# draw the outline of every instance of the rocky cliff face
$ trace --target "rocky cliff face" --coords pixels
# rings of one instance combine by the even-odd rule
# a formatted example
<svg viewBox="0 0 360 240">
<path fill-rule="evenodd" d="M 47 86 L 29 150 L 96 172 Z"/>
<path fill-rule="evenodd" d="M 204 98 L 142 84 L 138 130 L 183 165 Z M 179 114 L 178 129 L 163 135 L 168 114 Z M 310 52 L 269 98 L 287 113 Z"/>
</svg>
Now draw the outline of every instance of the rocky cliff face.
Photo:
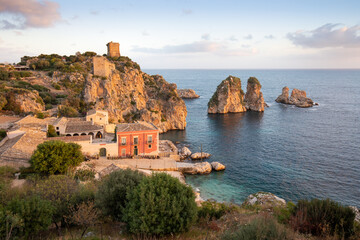
<svg viewBox="0 0 360 240">
<path fill-rule="evenodd" d="M 222 81 L 218 87 L 217 87 L 216 91 L 210 100 L 208 104 L 208 113 L 226 113 L 245 112 L 246 110 L 245 104 L 243 100 L 244 98 L 244 93 L 241 87 L 241 81 L 238 77 L 230 76 Z"/>
<path fill-rule="evenodd" d="M 16 103 L 20 108 L 20 111 L 25 113 L 32 112 L 40 112 L 45 110 L 45 105 L 38 92 L 37 91 L 25 90 L 21 89 L 14 92 L 14 99 Z"/>
<path fill-rule="evenodd" d="M 289 97 L 289 89 L 288 87 L 284 87 L 282 90 L 282 94 L 278 96 L 278 97 L 275 101 L 279 103 L 294 105 L 298 107 L 307 108 L 307 107 L 311 107 L 315 104 L 314 103 L 311 99 L 306 97 L 306 92 L 301 90 L 295 89 L 294 88 L 292 92 L 290 98 Z"/>
<path fill-rule="evenodd" d="M 196 94 L 194 90 L 192 89 L 178 89 L 179 98 L 180 97 L 184 99 L 190 99 L 199 98 L 200 96 Z"/>
<path fill-rule="evenodd" d="M 178 96 L 176 84 L 170 84 L 165 81 L 163 77 L 158 75 L 152 76 L 142 72 L 138 69 L 129 67 L 125 67 L 122 71 L 115 70 L 108 78 L 94 77 L 91 73 L 87 76 L 84 89 L 84 100 L 89 103 L 93 103 L 96 109 L 101 109 L 108 110 L 110 121 L 115 122 L 130 122 L 140 120 L 154 123 L 162 132 L 174 129 L 184 129 L 186 126 L 186 119 L 187 111 L 184 101 Z"/>
<path fill-rule="evenodd" d="M 247 87 L 247 91 L 245 95 L 245 99 L 244 100 L 246 109 L 249 110 L 254 111 L 263 112 L 265 107 L 267 106 L 264 100 L 263 95 L 261 91 L 261 85 L 259 81 L 254 77 L 250 77 L 248 80 Z"/>
</svg>

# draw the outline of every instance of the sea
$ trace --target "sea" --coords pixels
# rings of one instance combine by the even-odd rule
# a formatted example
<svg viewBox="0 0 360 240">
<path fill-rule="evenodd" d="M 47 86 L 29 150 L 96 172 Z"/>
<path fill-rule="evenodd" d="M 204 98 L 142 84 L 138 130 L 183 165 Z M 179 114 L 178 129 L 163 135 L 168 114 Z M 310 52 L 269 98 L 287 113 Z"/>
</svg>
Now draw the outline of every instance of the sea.
<svg viewBox="0 0 360 240">
<path fill-rule="evenodd" d="M 193 152 L 204 151 L 212 154 L 208 162 L 217 161 L 226 165 L 226 170 L 205 175 L 186 176 L 186 182 L 199 190 L 202 198 L 241 204 L 248 195 L 261 191 L 270 192 L 286 200 L 295 202 L 300 199 L 329 198 L 342 204 L 360 207 L 360 70 L 175 70 L 152 69 L 143 71 L 152 75 L 161 74 L 168 82 L 176 83 L 178 88 L 192 88 L 200 95 L 199 99 L 185 100 L 188 112 L 186 129 L 182 131 L 170 131 L 161 135 L 161 139 L 168 139 L 186 146 Z M 229 75 L 240 77 L 245 92 L 248 77 L 255 77 L 260 81 L 264 98 L 269 107 L 263 112 L 253 112 L 212 115 L 207 113 L 207 103 L 222 80 L 226 79 Z M 276 103 L 275 99 L 280 95 L 284 86 L 305 90 L 308 96 L 320 105 L 309 108 L 298 108 L 294 106 Z"/>
</svg>

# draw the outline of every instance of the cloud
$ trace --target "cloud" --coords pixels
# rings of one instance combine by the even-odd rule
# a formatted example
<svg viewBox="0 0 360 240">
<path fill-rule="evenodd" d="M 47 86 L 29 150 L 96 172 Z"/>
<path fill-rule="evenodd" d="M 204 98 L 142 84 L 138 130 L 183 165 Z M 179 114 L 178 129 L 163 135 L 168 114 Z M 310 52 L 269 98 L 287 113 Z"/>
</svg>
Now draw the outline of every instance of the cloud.
<svg viewBox="0 0 360 240">
<path fill-rule="evenodd" d="M 228 40 L 233 41 L 238 41 L 238 39 L 233 35 L 231 36 L 230 36 Z"/>
<path fill-rule="evenodd" d="M 97 11 L 90 11 L 90 14 L 95 15 L 97 15 L 101 12 Z"/>
<path fill-rule="evenodd" d="M 227 44 L 222 44 L 224 43 L 205 40 L 201 40 L 186 44 L 174 45 L 167 45 L 161 48 L 151 48 L 133 47 L 132 50 L 133 52 L 137 52 L 155 54 L 186 54 L 207 53 L 212 53 L 217 55 L 228 56 L 246 56 L 251 55 L 257 52 L 257 49 L 229 48 Z"/>
<path fill-rule="evenodd" d="M 18 36 L 22 36 L 24 34 L 20 31 L 14 31 L 14 33 Z"/>
<path fill-rule="evenodd" d="M 194 12 L 190 9 L 182 9 L 182 15 L 189 15 L 193 13 Z"/>
<path fill-rule="evenodd" d="M 264 36 L 265 39 L 275 39 L 275 37 L 271 34 L 269 35 Z"/>
<path fill-rule="evenodd" d="M 145 29 L 142 33 L 143 36 L 149 36 L 150 35 Z"/>
<path fill-rule="evenodd" d="M 210 40 L 210 34 L 206 33 L 205 35 L 204 33 L 201 37 L 201 39 L 206 40 Z"/>
<path fill-rule="evenodd" d="M 343 26 L 342 24 L 334 24 L 328 23 L 316 29 L 309 31 L 299 31 L 292 33 L 287 33 L 287 38 L 290 40 L 296 45 L 304 47 L 313 48 L 340 47 L 347 48 L 360 48 L 360 25 L 356 25 L 352 27 Z"/>
<path fill-rule="evenodd" d="M 42 1 L 34 0 L 18 0 L 4 1 L 2 0 L 0 6 L 0 13 L 3 14 L 3 18 L 0 22 L 0 29 L 23 29 L 31 27 L 37 28 L 41 28 L 53 26 L 57 22 L 61 20 L 61 16 L 58 11 L 59 7 L 58 3 L 52 1 L 46 0 Z"/>
<path fill-rule="evenodd" d="M 249 40 L 250 40 L 254 37 L 250 34 L 246 36 L 245 35 L 244 39 Z"/>
</svg>

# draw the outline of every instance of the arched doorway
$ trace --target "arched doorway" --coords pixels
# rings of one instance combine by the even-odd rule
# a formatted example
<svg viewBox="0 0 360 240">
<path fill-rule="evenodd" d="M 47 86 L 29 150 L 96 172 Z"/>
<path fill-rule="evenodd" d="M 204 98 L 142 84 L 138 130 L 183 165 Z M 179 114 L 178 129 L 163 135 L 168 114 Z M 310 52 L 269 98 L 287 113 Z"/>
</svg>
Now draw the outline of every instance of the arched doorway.
<svg viewBox="0 0 360 240">
<path fill-rule="evenodd" d="M 80 135 L 76 133 L 74 134 L 72 135 L 74 136 L 78 136 Z"/>
<path fill-rule="evenodd" d="M 95 138 L 102 138 L 102 136 L 103 136 L 101 132 L 100 131 L 96 134 Z"/>
<path fill-rule="evenodd" d="M 81 133 L 81 136 L 86 136 L 88 134 L 84 133 Z"/>
<path fill-rule="evenodd" d="M 106 148 L 100 148 L 99 153 L 100 157 L 106 157 Z"/>
<path fill-rule="evenodd" d="M 136 146 L 134 146 L 134 156 L 137 156 L 138 154 L 138 147 Z"/>
<path fill-rule="evenodd" d="M 66 134 L 66 136 L 71 136 L 71 134 Z"/>
</svg>

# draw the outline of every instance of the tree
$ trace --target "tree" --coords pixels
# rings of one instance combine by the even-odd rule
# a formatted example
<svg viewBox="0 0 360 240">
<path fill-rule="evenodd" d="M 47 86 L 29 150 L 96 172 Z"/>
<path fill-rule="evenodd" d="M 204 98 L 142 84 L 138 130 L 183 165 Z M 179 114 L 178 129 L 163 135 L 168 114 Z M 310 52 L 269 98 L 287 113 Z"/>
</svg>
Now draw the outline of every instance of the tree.
<svg viewBox="0 0 360 240">
<path fill-rule="evenodd" d="M 55 127 L 52 125 L 50 125 L 48 126 L 47 137 L 56 137 L 58 136 L 56 132 Z"/>
<path fill-rule="evenodd" d="M 38 145 L 30 160 L 31 167 L 37 172 L 48 175 L 65 173 L 70 167 L 74 167 L 80 164 L 84 159 L 84 157 L 81 151 L 81 146 L 75 143 L 67 143 L 60 141 L 48 141 Z"/>
<path fill-rule="evenodd" d="M 140 183 L 128 196 L 128 204 L 125 210 L 123 219 L 128 225 L 128 230 L 133 233 L 148 235 L 154 235 L 158 236 L 181 232 L 188 230 L 192 223 L 196 220 L 197 212 L 197 207 L 195 201 L 195 197 L 192 188 L 183 184 L 177 179 L 165 173 L 159 173 L 143 179 Z"/>
<path fill-rule="evenodd" d="M 117 220 L 121 220 L 124 209 L 127 203 L 127 196 L 140 182 L 145 176 L 139 172 L 128 169 L 124 170 L 120 169 L 120 170 L 110 173 L 102 182 L 99 187 L 98 191 L 96 195 L 96 202 L 97 206 L 101 209 L 103 214 L 107 216 L 111 216 L 112 218 Z"/>
</svg>

